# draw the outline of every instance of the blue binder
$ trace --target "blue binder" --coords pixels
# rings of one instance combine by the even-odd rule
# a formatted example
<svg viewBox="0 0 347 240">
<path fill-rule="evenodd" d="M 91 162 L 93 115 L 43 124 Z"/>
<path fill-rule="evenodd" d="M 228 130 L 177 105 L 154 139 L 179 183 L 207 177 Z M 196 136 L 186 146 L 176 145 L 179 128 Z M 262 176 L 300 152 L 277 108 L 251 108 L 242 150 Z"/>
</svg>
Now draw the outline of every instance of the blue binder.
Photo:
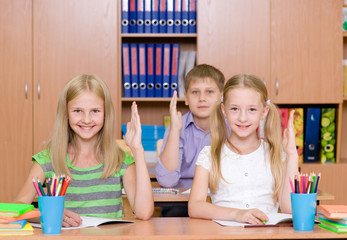
<svg viewBox="0 0 347 240">
<path fill-rule="evenodd" d="M 154 75 L 155 79 L 155 84 L 154 97 L 162 97 L 162 69 L 163 65 L 162 60 L 162 51 L 163 45 L 161 44 L 155 44 L 155 71 Z"/>
<path fill-rule="evenodd" d="M 170 33 L 174 33 L 174 0 L 167 0 L 167 13 L 166 11 L 167 17 L 167 31 L 165 32 Z"/>
<path fill-rule="evenodd" d="M 121 20 L 122 18 L 121 27 L 121 32 L 124 33 L 128 33 L 129 31 L 129 10 L 128 12 L 129 6 L 129 0 L 122 0 L 121 5 L 122 3 L 122 7 Z"/>
<path fill-rule="evenodd" d="M 137 57 L 138 59 L 138 53 L 137 44 L 132 44 L 134 43 L 130 44 L 131 63 L 131 97 L 139 97 L 139 91 L 138 84 L 139 86 L 138 73 L 138 62 Z"/>
<path fill-rule="evenodd" d="M 145 1 L 144 4 L 144 32 L 147 33 L 151 33 L 152 18 L 151 15 L 151 0 L 143 0 Z"/>
<path fill-rule="evenodd" d="M 191 33 L 196 33 L 196 0 L 189 0 L 189 9 L 188 13 L 189 23 L 188 32 Z"/>
<path fill-rule="evenodd" d="M 126 97 L 131 97 L 131 88 L 130 69 L 130 61 L 129 44 L 123 43 L 122 46 L 122 63 L 123 81 L 123 96 Z"/>
<path fill-rule="evenodd" d="M 155 58 L 155 51 L 154 44 L 147 44 L 147 97 L 154 97 L 154 76 Z"/>
<path fill-rule="evenodd" d="M 319 151 L 318 152 L 319 144 L 318 146 L 319 141 L 320 125 L 320 121 L 321 109 L 319 108 L 307 108 L 305 124 L 305 130 L 304 137 L 305 135 L 304 148 L 304 162 L 316 162 L 318 161 Z"/>
<path fill-rule="evenodd" d="M 159 0 L 152 0 L 152 33 L 158 33 L 159 31 Z"/>
<path fill-rule="evenodd" d="M 146 90 L 147 86 L 146 81 L 146 45 L 144 44 L 139 44 L 138 49 L 139 70 L 139 96 L 142 97 L 146 97 Z"/>
<path fill-rule="evenodd" d="M 181 33 L 181 0 L 174 0 L 174 33 Z"/>
<path fill-rule="evenodd" d="M 144 0 L 136 0 L 137 2 L 137 33 L 144 33 Z"/>
<path fill-rule="evenodd" d="M 171 78 L 170 93 L 170 97 L 172 97 L 174 92 L 174 91 L 178 91 L 178 79 L 179 61 L 179 53 L 180 45 L 178 44 L 173 44 L 172 48 L 171 67 Z"/>
<path fill-rule="evenodd" d="M 189 18 L 188 14 L 189 8 L 189 0 L 182 0 L 181 7 L 181 33 L 188 33 L 189 31 L 188 27 L 189 25 Z"/>
<path fill-rule="evenodd" d="M 136 33 L 137 29 L 136 24 L 137 20 L 136 13 L 136 0 L 129 0 L 129 33 Z"/>
<path fill-rule="evenodd" d="M 170 44 L 164 44 L 163 51 L 163 65 L 162 76 L 163 81 L 162 86 L 162 97 L 169 97 L 170 95 L 170 56 L 170 52 L 171 48 Z"/>
<path fill-rule="evenodd" d="M 166 7 L 166 0 L 160 0 L 159 7 L 159 33 L 166 33 L 167 31 L 167 24 Z"/>
</svg>

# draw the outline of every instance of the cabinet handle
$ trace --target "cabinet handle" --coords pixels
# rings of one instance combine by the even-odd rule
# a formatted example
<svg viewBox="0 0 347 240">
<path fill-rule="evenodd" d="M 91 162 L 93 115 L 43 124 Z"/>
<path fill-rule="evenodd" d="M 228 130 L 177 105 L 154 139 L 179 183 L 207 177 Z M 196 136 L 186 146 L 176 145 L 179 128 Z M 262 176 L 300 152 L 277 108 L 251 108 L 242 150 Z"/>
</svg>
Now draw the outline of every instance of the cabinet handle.
<svg viewBox="0 0 347 240">
<path fill-rule="evenodd" d="M 278 96 L 279 88 L 279 81 L 277 76 L 276 78 L 276 96 Z"/>
<path fill-rule="evenodd" d="M 25 84 L 25 99 L 28 99 L 28 83 L 26 79 Z"/>
<path fill-rule="evenodd" d="M 40 99 L 40 89 L 41 91 L 40 86 L 40 81 L 38 81 L 38 88 L 37 86 L 38 94 L 38 99 Z"/>
</svg>

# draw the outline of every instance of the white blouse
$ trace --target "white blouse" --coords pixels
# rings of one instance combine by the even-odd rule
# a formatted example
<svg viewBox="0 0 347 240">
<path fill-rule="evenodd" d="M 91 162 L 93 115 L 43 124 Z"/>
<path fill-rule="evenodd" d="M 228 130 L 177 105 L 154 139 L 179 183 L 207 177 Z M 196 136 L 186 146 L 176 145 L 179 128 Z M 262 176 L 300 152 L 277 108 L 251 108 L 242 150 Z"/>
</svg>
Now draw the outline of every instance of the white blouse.
<svg viewBox="0 0 347 240">
<path fill-rule="evenodd" d="M 220 180 L 219 187 L 215 194 L 211 194 L 211 199 L 213 204 L 221 206 L 242 209 L 258 208 L 266 214 L 274 213 L 278 213 L 278 203 L 274 204 L 272 195 L 274 191 L 273 180 L 268 154 L 269 152 L 269 148 L 268 144 L 262 140 L 258 149 L 251 153 L 246 155 L 240 155 L 232 151 L 224 144 L 221 155 L 221 171 L 223 176 L 226 181 Z M 205 146 L 200 153 L 196 163 L 196 165 L 200 165 L 209 171 L 211 168 L 211 154 L 210 156 L 211 146 Z"/>
</svg>

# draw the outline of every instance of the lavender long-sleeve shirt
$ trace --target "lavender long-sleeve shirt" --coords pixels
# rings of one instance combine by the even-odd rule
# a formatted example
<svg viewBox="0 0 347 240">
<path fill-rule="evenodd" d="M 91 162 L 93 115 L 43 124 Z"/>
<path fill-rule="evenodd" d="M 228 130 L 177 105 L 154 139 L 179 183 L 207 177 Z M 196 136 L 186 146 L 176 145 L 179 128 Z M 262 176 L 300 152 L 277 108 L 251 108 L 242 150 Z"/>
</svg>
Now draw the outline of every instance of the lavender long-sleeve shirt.
<svg viewBox="0 0 347 240">
<path fill-rule="evenodd" d="M 190 188 L 193 180 L 195 168 L 195 164 L 198 156 L 203 147 L 210 145 L 210 132 L 205 133 L 202 129 L 195 125 L 193 117 L 190 111 L 183 116 L 182 115 L 182 120 L 183 126 L 180 134 L 179 143 L 179 164 L 178 169 L 172 171 L 168 171 L 164 166 L 159 157 L 156 167 L 156 177 L 160 185 L 164 187 L 183 187 Z M 161 150 L 162 152 L 166 144 L 170 129 L 169 126 L 165 131 L 163 143 Z"/>
</svg>

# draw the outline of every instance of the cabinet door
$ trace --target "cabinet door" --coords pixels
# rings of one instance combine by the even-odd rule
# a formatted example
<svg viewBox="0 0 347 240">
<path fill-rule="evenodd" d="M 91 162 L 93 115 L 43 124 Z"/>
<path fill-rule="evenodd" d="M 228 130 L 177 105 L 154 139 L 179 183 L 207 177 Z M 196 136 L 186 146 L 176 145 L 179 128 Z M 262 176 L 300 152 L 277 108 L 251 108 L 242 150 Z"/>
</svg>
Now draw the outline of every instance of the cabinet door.
<svg viewBox="0 0 347 240">
<path fill-rule="evenodd" d="M 36 153 L 44 148 L 51 135 L 55 119 L 58 99 L 61 91 L 66 82 L 76 75 L 84 73 L 95 74 L 102 78 L 107 84 L 110 90 L 115 108 L 119 109 L 119 97 L 120 91 L 117 87 L 116 81 L 117 81 L 118 62 L 117 46 L 118 42 L 117 29 L 118 14 L 116 0 L 72 0 L 46 1 L 34 0 L 34 14 L 33 18 L 34 34 L 34 141 L 34 152 Z M 116 130 L 120 128 L 120 119 L 116 120 Z"/>
<path fill-rule="evenodd" d="M 198 26 L 197 55 L 197 64 L 207 63 L 220 69 L 224 74 L 227 80 L 235 74 L 244 73 L 251 73 L 256 75 L 268 82 L 270 74 L 270 0 L 264 0 L 260 1 L 256 0 L 220 0 L 216 1 L 206 0 L 199 0 L 197 5 L 198 13 L 197 28 Z"/>
<path fill-rule="evenodd" d="M 31 164 L 32 142 L 32 103 L 31 99 L 32 71 L 32 7 L 31 0 L 2 0 L 0 3 L 0 72 L 1 79 L 0 96 L 1 121 L 0 128 L 0 150 L 1 154 L 0 165 L 0 202 L 7 202 L 12 201 L 22 185 L 29 171 Z"/>
<path fill-rule="evenodd" d="M 341 13 L 342 1 L 318 0 L 293 0 L 289 1 L 283 0 L 271 1 L 271 100 L 277 103 L 337 103 L 342 102 L 342 32 Z"/>
</svg>

